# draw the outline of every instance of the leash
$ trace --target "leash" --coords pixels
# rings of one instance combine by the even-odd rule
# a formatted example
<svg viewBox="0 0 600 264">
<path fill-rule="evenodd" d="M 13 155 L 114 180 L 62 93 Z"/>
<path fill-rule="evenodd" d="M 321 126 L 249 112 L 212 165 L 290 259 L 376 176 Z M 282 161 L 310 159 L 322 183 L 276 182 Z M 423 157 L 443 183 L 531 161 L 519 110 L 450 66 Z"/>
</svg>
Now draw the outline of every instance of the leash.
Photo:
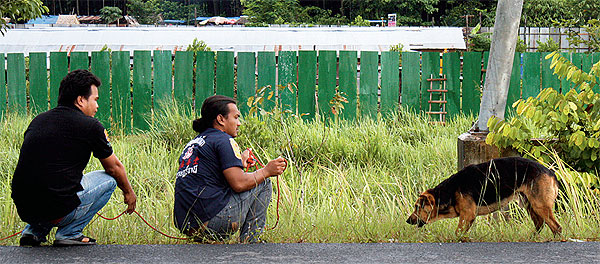
<svg viewBox="0 0 600 264">
<path fill-rule="evenodd" d="M 21 233 L 22 233 L 23 230 L 19 231 L 18 232 L 11 235 L 7 237 L 1 238 L 0 237 L 0 241 L 2 241 L 13 237 Z"/>
<path fill-rule="evenodd" d="M 138 212 L 134 210 L 133 212 L 137 215 L 138 215 L 141 220 L 152 229 L 162 235 L 169 238 L 181 240 L 187 240 L 190 238 L 184 237 L 177 237 L 169 235 L 159 230 L 153 226 Z M 125 214 L 126 210 L 124 211 L 115 217 L 111 218 L 107 217 L 104 216 L 99 213 L 97 213 L 98 216 L 106 220 L 114 220 L 120 217 Z"/>
<path fill-rule="evenodd" d="M 159 230 L 153 226 L 138 212 L 134 210 L 134 213 L 139 216 L 140 219 L 147 225 L 152 229 L 162 235 L 169 238 L 181 240 L 186 240 L 189 238 L 171 236 Z M 106 217 L 97 212 L 97 215 L 101 218 L 107 220 L 115 220 L 119 218 L 125 214 L 127 210 L 125 210 L 116 216 L 111 218 L 110 217 Z M 13 237 L 23 232 L 23 230 L 20 231 L 9 236 L 4 238 L 0 238 L 0 241 L 2 241 Z"/>
<path fill-rule="evenodd" d="M 273 227 L 270 227 L 265 230 L 272 230 L 276 228 L 279 222 L 280 217 L 279 213 L 280 195 L 280 189 L 279 176 L 275 176 L 276 178 L 277 192 L 276 213 L 276 221 Z M 248 148 L 249 154 L 249 161 L 255 161 L 254 165 L 249 165 L 246 169 L 246 173 L 250 167 L 255 167 L 256 170 L 258 170 L 258 165 L 259 165 L 263 168 L 265 167 L 263 163 L 260 162 L 256 157 L 250 148 Z M 287 166 L 287 160 L 285 160 L 286 164 Z"/>
</svg>

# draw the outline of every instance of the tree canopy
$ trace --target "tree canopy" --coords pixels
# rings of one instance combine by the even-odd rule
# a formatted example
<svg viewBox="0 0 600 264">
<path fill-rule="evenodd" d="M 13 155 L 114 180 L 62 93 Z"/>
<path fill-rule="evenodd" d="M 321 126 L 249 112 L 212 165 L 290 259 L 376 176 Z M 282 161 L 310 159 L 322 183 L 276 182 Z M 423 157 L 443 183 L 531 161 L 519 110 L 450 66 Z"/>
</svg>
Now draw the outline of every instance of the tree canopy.
<svg viewBox="0 0 600 264">
<path fill-rule="evenodd" d="M 0 33 L 4 34 L 8 26 L 7 21 L 2 18 L 9 18 L 12 22 L 28 21 L 28 20 L 40 17 L 45 13 L 48 12 L 48 8 L 44 6 L 41 0 L 2 0 L 0 3 Z"/>
</svg>

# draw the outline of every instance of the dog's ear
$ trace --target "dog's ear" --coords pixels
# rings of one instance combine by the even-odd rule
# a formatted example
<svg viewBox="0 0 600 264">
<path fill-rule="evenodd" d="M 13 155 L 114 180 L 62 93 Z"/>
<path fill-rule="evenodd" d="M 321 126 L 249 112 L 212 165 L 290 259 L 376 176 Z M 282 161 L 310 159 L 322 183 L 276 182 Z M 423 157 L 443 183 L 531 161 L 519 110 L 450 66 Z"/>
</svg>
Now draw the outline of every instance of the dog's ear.
<svg viewBox="0 0 600 264">
<path fill-rule="evenodd" d="M 434 205 L 435 203 L 435 197 L 429 191 L 425 191 L 421 196 L 423 197 L 423 201 L 424 205 Z"/>
</svg>

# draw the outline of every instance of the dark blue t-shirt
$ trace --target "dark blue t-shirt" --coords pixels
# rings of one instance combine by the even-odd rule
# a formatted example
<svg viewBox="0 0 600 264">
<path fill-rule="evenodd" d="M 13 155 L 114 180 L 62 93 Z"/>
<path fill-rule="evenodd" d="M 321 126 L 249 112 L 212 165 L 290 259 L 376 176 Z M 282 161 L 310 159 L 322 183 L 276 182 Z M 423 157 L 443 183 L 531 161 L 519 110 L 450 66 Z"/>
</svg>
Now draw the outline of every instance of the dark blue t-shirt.
<svg viewBox="0 0 600 264">
<path fill-rule="evenodd" d="M 198 228 L 200 224 L 211 219 L 225 207 L 234 191 L 228 183 L 223 173 L 225 169 L 232 167 L 242 167 L 241 153 L 237 144 L 231 136 L 224 132 L 213 128 L 209 128 L 190 141 L 185 147 L 179 159 L 179 168 L 176 175 L 174 207 L 175 223 L 177 228 L 183 231 L 193 228 Z"/>
</svg>

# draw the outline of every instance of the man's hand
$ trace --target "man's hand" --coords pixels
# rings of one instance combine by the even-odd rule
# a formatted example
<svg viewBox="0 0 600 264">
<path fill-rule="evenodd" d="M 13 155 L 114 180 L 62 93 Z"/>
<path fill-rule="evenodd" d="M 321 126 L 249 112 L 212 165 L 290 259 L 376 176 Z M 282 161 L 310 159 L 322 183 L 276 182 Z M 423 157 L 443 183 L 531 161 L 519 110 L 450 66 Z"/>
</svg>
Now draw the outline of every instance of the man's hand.
<svg viewBox="0 0 600 264">
<path fill-rule="evenodd" d="M 276 176 L 280 175 L 284 172 L 287 167 L 287 162 L 283 157 L 279 157 L 273 160 L 272 160 L 266 165 L 264 169 L 266 173 L 267 177 Z"/>
<path fill-rule="evenodd" d="M 135 210 L 136 206 L 136 202 L 137 198 L 134 192 L 130 192 L 128 193 L 123 193 L 124 197 L 124 203 L 128 205 L 128 209 L 127 207 L 126 212 L 128 214 L 132 214 Z"/>
</svg>

